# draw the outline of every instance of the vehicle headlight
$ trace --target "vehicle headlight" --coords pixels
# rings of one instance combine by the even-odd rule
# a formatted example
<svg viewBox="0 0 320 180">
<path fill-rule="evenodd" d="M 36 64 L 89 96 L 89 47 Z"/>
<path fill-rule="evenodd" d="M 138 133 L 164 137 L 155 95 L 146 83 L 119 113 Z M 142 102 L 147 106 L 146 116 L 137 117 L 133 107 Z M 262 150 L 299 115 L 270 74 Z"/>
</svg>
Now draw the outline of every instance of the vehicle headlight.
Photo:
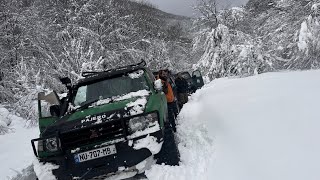
<svg viewBox="0 0 320 180">
<path fill-rule="evenodd" d="M 44 142 L 46 149 L 47 150 L 51 152 L 54 152 L 59 150 L 59 143 L 60 143 L 58 139 L 56 138 L 51 138 L 44 140 Z"/>
<path fill-rule="evenodd" d="M 152 113 L 144 116 L 141 116 L 130 119 L 128 122 L 129 133 L 133 133 L 138 131 L 142 131 L 148 128 L 155 126 L 158 122 L 158 117 L 157 113 Z"/>
</svg>

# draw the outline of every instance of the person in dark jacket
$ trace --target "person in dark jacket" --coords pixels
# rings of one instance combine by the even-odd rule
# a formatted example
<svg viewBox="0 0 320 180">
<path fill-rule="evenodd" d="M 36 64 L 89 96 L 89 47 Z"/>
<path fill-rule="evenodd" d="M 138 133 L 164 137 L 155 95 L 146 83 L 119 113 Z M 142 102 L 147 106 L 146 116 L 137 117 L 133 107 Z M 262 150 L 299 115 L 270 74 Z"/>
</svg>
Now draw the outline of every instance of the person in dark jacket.
<svg viewBox="0 0 320 180">
<path fill-rule="evenodd" d="M 178 73 L 177 77 L 175 81 L 177 88 L 177 94 L 178 94 L 177 96 L 180 108 L 180 109 L 182 108 L 184 104 L 188 102 L 188 82 L 182 77 L 181 73 Z"/>
</svg>

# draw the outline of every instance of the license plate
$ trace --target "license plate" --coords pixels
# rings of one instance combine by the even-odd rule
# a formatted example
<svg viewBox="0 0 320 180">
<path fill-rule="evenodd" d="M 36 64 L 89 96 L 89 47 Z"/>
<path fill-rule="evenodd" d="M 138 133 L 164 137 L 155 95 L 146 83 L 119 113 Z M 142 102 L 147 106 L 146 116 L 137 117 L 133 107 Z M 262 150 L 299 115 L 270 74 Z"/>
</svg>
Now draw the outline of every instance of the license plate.
<svg viewBox="0 0 320 180">
<path fill-rule="evenodd" d="M 107 156 L 117 153 L 115 145 L 110 145 L 112 146 L 109 146 L 97 149 L 84 152 L 83 153 L 75 154 L 74 157 L 76 163 L 79 163 L 91 160 L 96 159 Z"/>
</svg>

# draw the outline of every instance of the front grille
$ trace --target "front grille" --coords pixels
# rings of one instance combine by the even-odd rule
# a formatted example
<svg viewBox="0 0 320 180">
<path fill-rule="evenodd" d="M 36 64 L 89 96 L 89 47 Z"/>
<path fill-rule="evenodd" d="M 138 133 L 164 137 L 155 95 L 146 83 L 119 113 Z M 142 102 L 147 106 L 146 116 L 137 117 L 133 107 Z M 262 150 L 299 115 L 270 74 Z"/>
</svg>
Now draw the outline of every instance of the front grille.
<svg viewBox="0 0 320 180">
<path fill-rule="evenodd" d="M 127 129 L 125 123 L 121 120 L 116 120 L 111 122 L 110 122 L 80 129 L 63 133 L 60 136 L 61 142 L 63 147 L 68 148 L 72 148 L 81 146 L 89 144 L 94 142 L 105 141 L 121 138 L 126 136 L 126 133 Z"/>
</svg>

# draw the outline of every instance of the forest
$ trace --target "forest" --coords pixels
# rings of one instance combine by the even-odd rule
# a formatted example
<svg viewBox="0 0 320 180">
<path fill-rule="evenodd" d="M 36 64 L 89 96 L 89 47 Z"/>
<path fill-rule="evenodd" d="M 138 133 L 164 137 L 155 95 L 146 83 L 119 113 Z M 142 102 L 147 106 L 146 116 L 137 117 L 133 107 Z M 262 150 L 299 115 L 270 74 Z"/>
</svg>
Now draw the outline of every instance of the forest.
<svg viewBox="0 0 320 180">
<path fill-rule="evenodd" d="M 62 93 L 66 91 L 59 81 L 60 77 L 69 76 L 74 83 L 81 77 L 81 73 L 85 71 L 98 71 L 112 68 L 120 65 L 136 63 L 143 59 L 152 70 L 167 69 L 174 71 L 200 69 L 207 82 L 217 78 L 237 76 L 242 77 L 277 71 L 316 69 L 320 67 L 320 0 L 249 0 L 245 6 L 222 9 L 218 7 L 218 0 L 199 0 L 194 9 L 200 15 L 196 17 L 186 17 L 170 14 L 159 10 L 153 5 L 145 1 L 139 2 L 128 0 L 1 0 L 0 7 L 0 104 L 36 125 L 36 104 L 37 92 L 54 89 Z"/>
</svg>

